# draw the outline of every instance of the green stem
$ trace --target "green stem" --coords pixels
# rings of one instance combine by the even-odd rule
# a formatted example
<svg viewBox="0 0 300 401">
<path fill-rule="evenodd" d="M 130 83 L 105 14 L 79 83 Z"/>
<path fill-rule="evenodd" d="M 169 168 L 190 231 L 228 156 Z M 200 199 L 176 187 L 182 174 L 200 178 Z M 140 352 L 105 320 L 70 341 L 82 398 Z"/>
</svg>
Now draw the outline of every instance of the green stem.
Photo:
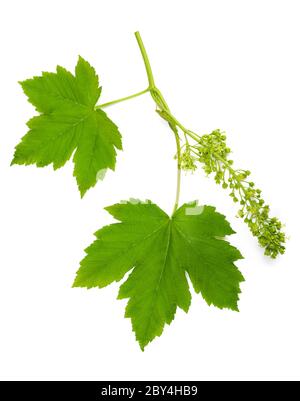
<svg viewBox="0 0 300 401">
<path fill-rule="evenodd" d="M 193 139 L 198 142 L 201 137 L 184 127 L 171 113 L 169 109 L 166 109 L 168 120 L 171 123 L 177 127 L 179 127 L 184 134 L 186 139 L 187 136 L 191 137 Z"/>
<path fill-rule="evenodd" d="M 99 105 L 96 106 L 95 109 L 102 109 L 109 106 L 122 102 L 132 99 L 147 93 L 150 89 L 148 87 L 147 89 L 134 94 L 129 96 L 125 97 L 112 101 Z"/>
<path fill-rule="evenodd" d="M 149 88 L 155 88 L 155 84 L 151 66 L 150 63 L 145 47 L 142 40 L 141 36 L 139 32 L 135 32 L 135 36 L 141 52 L 141 54 L 143 58 L 147 74 L 149 84 Z"/>
<path fill-rule="evenodd" d="M 149 84 L 149 90 L 154 101 L 157 105 L 158 109 L 170 116 L 173 117 L 170 111 L 170 109 L 160 90 L 156 87 L 151 66 L 146 50 L 139 32 L 136 32 L 135 34 L 144 62 Z M 178 207 L 179 203 L 181 184 L 181 152 L 180 139 L 177 128 L 177 125 L 174 118 L 168 121 L 170 127 L 175 135 L 176 146 L 177 152 L 177 174 L 176 195 L 175 202 L 173 210 L 173 214 L 175 213 Z"/>
<path fill-rule="evenodd" d="M 173 216 L 177 209 L 178 209 L 180 196 L 181 184 L 181 171 L 182 173 L 181 166 L 181 152 L 180 139 L 178 133 L 179 132 L 173 132 L 175 133 L 175 137 L 177 150 L 177 185 L 175 202 L 173 210 Z"/>
</svg>

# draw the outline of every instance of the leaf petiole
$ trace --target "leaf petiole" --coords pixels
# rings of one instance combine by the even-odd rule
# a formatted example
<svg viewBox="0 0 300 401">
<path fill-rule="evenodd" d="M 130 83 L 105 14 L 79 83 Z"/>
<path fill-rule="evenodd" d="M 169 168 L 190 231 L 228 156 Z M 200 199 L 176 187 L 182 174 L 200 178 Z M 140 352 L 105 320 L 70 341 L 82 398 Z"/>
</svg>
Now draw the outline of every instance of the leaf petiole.
<svg viewBox="0 0 300 401">
<path fill-rule="evenodd" d="M 115 100 L 99 105 L 95 106 L 95 110 L 100 109 L 106 108 L 106 107 L 132 99 L 143 95 L 144 94 L 148 93 L 150 90 L 150 88 L 148 88 L 144 90 L 129 96 L 125 97 Z"/>
</svg>

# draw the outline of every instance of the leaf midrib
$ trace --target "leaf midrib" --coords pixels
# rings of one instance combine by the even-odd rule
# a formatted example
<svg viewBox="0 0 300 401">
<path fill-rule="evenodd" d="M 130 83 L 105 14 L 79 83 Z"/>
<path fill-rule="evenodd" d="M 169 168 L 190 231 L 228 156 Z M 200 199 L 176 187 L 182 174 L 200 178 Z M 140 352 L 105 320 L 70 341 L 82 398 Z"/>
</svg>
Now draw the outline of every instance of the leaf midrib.
<svg viewBox="0 0 300 401">
<path fill-rule="evenodd" d="M 157 284 L 156 288 L 154 289 L 154 293 L 152 299 L 151 308 L 150 306 L 150 311 L 153 311 L 155 302 L 157 298 L 157 294 L 161 283 L 162 278 L 166 268 L 167 262 L 169 256 L 169 252 L 171 240 L 171 236 L 172 230 L 171 231 L 172 225 L 172 220 L 168 220 L 168 236 L 166 250 L 164 257 L 164 261 Z M 148 333 L 153 316 L 153 313 L 150 313 L 148 321 L 145 332 L 145 337 L 148 338 Z"/>
</svg>

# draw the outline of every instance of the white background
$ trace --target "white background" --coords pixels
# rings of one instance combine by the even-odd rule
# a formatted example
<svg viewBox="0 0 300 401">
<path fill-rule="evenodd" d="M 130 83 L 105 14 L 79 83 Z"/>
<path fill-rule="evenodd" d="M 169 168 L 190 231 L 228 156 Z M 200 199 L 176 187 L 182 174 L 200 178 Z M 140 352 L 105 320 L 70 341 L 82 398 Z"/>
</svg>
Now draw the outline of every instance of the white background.
<svg viewBox="0 0 300 401">
<path fill-rule="evenodd" d="M 153 380 L 157 379 L 234 380 L 291 380 L 300 378 L 299 311 L 300 304 L 299 233 L 299 174 L 300 114 L 299 1 L 285 0 L 188 0 L 32 1 L 9 0 L 0 5 L 1 68 L 0 81 L 1 122 L 0 157 L 1 190 L 0 203 L 0 378 L 12 380 L 108 379 Z M 174 114 L 187 126 L 201 134 L 219 128 L 226 130 L 237 166 L 251 170 L 255 181 L 272 207 L 272 212 L 284 221 L 290 238 L 286 255 L 274 262 L 266 259 L 244 224 L 235 218 L 236 207 L 226 193 L 200 171 L 183 179 L 182 202 L 197 199 L 202 203 L 214 205 L 227 216 L 237 234 L 230 239 L 246 257 L 238 264 L 247 281 L 243 283 L 239 314 L 208 307 L 200 297 L 195 295 L 188 315 L 178 310 L 174 323 L 142 353 L 134 339 L 129 320 L 123 318 L 126 301 L 116 301 L 118 284 L 102 290 L 71 289 L 72 282 L 85 248 L 93 241 L 93 232 L 113 220 L 102 208 L 130 197 L 149 198 L 170 212 L 175 194 L 175 146 L 172 134 L 154 112 L 154 105 L 149 95 L 108 109 L 109 116 L 117 122 L 123 135 L 124 151 L 119 154 L 116 173 L 111 173 L 81 200 L 72 173 L 72 163 L 55 173 L 51 168 L 9 166 L 15 146 L 26 131 L 26 121 L 35 113 L 16 81 L 40 74 L 41 70 L 53 71 L 57 63 L 73 70 L 79 54 L 89 60 L 99 73 L 103 87 L 102 102 L 130 94 L 147 87 L 145 71 L 133 33 L 140 30 L 149 53 L 157 83 L 165 95 Z"/>
</svg>

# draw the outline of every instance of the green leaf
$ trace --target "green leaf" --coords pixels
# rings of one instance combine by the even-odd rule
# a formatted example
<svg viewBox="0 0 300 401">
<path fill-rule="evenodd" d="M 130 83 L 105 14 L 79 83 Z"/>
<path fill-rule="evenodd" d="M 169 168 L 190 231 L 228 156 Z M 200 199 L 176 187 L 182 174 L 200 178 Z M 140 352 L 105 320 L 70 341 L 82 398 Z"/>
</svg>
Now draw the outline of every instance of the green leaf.
<svg viewBox="0 0 300 401">
<path fill-rule="evenodd" d="M 41 114 L 33 118 L 27 123 L 29 131 L 17 146 L 12 164 L 36 164 L 39 168 L 52 164 L 55 170 L 61 167 L 74 155 L 73 160 L 75 165 L 74 172 L 81 195 L 85 194 L 87 190 L 96 184 L 98 173 L 108 168 L 114 170 L 116 161 L 116 149 L 122 149 L 121 137 L 117 127 L 107 116 L 104 111 L 94 108 L 101 94 L 98 78 L 93 67 L 81 57 L 79 58 L 74 75 L 58 65 L 56 73 L 44 72 L 41 76 L 21 82 L 22 87 L 29 100 Z"/>
<path fill-rule="evenodd" d="M 129 298 L 125 316 L 130 318 L 138 341 L 142 349 L 157 336 L 161 336 L 165 323 L 170 324 L 174 318 L 177 307 L 187 312 L 191 301 L 191 296 L 187 279 L 188 275 L 196 292 L 201 293 L 207 304 L 238 311 L 239 287 L 244 278 L 233 263 L 242 257 L 241 253 L 222 238 L 234 233 L 224 216 L 218 213 L 210 206 L 199 207 L 196 202 L 183 205 L 171 218 L 156 205 L 148 201 L 147 203 L 133 202 L 118 204 L 105 209 L 119 222 L 103 228 L 95 234 L 97 239 L 86 251 L 87 255 L 83 260 L 74 283 L 74 287 L 104 287 L 115 281 L 121 280 L 127 272 L 131 271 L 129 277 L 120 287 L 119 299 Z"/>
</svg>

